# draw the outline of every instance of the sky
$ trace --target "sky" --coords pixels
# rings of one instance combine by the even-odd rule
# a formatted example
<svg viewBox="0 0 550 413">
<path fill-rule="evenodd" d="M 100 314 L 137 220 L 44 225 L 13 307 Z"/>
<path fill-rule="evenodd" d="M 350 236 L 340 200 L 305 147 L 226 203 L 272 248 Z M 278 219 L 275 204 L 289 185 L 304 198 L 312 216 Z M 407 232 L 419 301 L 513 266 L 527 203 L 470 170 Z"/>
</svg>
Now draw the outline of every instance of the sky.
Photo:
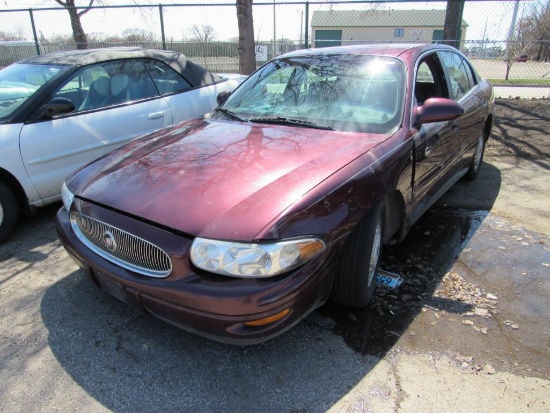
<svg viewBox="0 0 550 413">
<path fill-rule="evenodd" d="M 103 5 L 117 5 L 148 4 L 157 6 L 146 10 L 130 9 L 108 9 L 94 10 L 84 15 L 82 21 L 86 33 L 120 34 L 124 29 L 145 28 L 157 34 L 160 30 L 158 4 L 201 4 L 209 7 L 188 7 L 183 8 L 167 7 L 163 9 L 164 24 L 168 39 L 181 40 L 191 37 L 190 28 L 194 25 L 210 25 L 214 27 L 217 40 L 227 40 L 238 36 L 236 13 L 233 1 L 213 0 L 194 1 L 190 0 L 104 0 Z M 511 22 L 515 1 L 466 1 L 463 18 L 468 24 L 466 40 L 506 40 Z M 271 40 L 275 34 L 277 40 L 283 37 L 293 40 L 299 40 L 304 14 L 304 5 L 286 4 L 288 0 L 277 0 L 276 12 L 274 17 L 274 7 L 267 1 L 255 0 L 254 13 L 255 36 L 257 40 Z M 70 25 L 65 11 L 60 12 L 35 12 L 34 17 L 37 28 L 47 37 L 57 34 L 70 34 Z M 0 10 L 54 7 L 58 7 L 54 0 L 0 0 Z M 391 1 L 380 6 L 395 9 L 445 9 L 446 2 L 430 2 L 399 3 Z M 9 21 L 15 31 L 24 32 L 28 37 L 30 24 L 28 12 L 10 14 Z M 310 4 L 310 14 L 314 10 L 324 10 L 367 9 L 371 4 L 362 4 L 332 5 L 324 4 Z M 518 19 L 534 1 L 519 1 Z M 2 17 L 3 23 L 0 30 L 10 32 L 9 24 Z M 78 5 L 88 4 L 88 0 L 77 0 Z M 215 3 L 229 5 L 214 7 Z"/>
</svg>

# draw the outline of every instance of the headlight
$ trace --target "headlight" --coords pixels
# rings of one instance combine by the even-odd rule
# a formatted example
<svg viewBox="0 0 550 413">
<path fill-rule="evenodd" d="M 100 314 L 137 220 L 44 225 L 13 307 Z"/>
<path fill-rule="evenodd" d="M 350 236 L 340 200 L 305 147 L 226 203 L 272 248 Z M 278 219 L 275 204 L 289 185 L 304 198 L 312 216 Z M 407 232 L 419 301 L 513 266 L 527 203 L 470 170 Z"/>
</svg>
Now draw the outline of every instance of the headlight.
<svg viewBox="0 0 550 413">
<path fill-rule="evenodd" d="M 196 238 L 191 247 L 191 260 L 196 267 L 207 271 L 229 276 L 250 278 L 269 277 L 288 271 L 308 261 L 321 253 L 326 249 L 325 244 L 322 240 L 315 238 L 305 238 L 264 244 L 252 243 L 243 243 L 222 241 L 200 238 Z"/>
<path fill-rule="evenodd" d="M 68 213 L 69 212 L 71 204 L 72 204 L 74 198 L 74 194 L 69 190 L 65 182 L 64 182 L 62 186 L 61 192 L 63 204 Z"/>
</svg>

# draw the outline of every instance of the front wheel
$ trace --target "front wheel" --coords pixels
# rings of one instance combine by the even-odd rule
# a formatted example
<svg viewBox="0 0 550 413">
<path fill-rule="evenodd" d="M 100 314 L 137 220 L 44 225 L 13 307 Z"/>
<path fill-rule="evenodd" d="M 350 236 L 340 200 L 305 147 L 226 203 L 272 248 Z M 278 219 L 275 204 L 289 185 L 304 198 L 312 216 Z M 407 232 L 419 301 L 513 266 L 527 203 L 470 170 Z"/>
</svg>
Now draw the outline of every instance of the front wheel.
<svg viewBox="0 0 550 413">
<path fill-rule="evenodd" d="M 478 174 L 482 164 L 485 145 L 486 140 L 484 134 L 480 133 L 477 141 L 475 149 L 466 177 L 467 179 L 472 180 L 476 178 Z"/>
<path fill-rule="evenodd" d="M 17 220 L 18 208 L 15 196 L 9 187 L 2 182 L 0 182 L 0 243 L 6 239 L 13 229 Z"/>
<path fill-rule="evenodd" d="M 385 221 L 385 204 L 383 200 L 375 205 L 351 233 L 346 241 L 340 258 L 338 271 L 333 286 L 331 297 L 335 302 L 355 308 L 362 308 L 371 300 L 374 295 L 377 283 L 377 273 L 382 249 Z"/>
</svg>

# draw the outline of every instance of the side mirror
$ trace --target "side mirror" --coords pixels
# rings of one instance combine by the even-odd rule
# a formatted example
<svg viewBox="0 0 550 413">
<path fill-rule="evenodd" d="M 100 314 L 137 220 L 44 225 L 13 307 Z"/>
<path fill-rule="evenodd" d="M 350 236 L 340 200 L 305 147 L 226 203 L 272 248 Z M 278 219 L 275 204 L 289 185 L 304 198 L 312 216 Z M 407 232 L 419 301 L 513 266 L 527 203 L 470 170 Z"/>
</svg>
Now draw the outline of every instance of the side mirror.
<svg viewBox="0 0 550 413">
<path fill-rule="evenodd" d="M 58 97 L 51 100 L 44 111 L 43 118 L 47 119 L 51 119 L 56 116 L 66 114 L 74 111 L 75 107 L 74 103 L 69 99 L 62 97 Z"/>
<path fill-rule="evenodd" d="M 426 123 L 431 123 L 456 119 L 464 113 L 464 109 L 456 101 L 445 98 L 429 98 L 422 104 L 424 105 L 415 108 L 415 119 L 414 124 L 418 125 Z"/>
<path fill-rule="evenodd" d="M 217 97 L 217 101 L 218 105 L 220 105 L 224 103 L 228 98 L 231 94 L 231 92 L 229 91 L 223 91 L 219 93 Z"/>
</svg>

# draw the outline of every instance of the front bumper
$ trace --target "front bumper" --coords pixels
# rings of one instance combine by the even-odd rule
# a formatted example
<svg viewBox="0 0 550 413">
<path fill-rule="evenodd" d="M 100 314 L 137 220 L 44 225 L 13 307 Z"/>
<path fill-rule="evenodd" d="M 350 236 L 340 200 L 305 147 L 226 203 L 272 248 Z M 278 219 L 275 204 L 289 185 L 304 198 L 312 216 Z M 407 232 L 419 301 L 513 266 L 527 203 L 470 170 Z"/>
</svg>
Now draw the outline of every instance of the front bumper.
<svg viewBox="0 0 550 413">
<path fill-rule="evenodd" d="M 172 274 L 162 279 L 144 276 L 120 267 L 94 253 L 77 238 L 72 229 L 67 211 L 62 207 L 56 215 L 56 226 L 59 237 L 67 252 L 99 288 L 137 309 L 155 316 L 190 332 L 221 342 L 235 344 L 254 344 L 268 340 L 288 330 L 306 316 L 309 312 L 323 304 L 329 296 L 334 272 L 334 261 L 329 251 L 311 262 L 287 274 L 266 279 L 240 279 L 202 272 L 193 268 L 187 258 L 192 240 L 146 223 L 88 204 L 88 212 L 129 232 L 136 232 L 153 240 L 170 255 L 173 263 Z M 245 323 L 277 315 L 288 310 L 288 314 L 276 321 L 259 326 L 250 326 Z"/>
</svg>

